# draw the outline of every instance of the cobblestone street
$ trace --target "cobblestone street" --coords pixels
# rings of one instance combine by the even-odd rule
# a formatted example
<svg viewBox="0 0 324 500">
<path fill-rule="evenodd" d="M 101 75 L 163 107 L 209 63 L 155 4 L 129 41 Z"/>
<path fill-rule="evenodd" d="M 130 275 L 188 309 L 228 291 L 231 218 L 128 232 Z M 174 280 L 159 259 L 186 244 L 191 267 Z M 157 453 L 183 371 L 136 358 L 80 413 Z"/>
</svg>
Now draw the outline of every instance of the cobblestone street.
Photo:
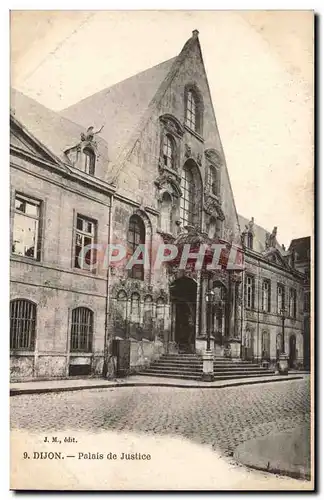
<svg viewBox="0 0 324 500">
<path fill-rule="evenodd" d="M 261 385 L 234 387 L 218 390 L 185 389 L 162 387 L 127 387 L 112 389 L 99 389 L 47 394 L 20 395 L 11 398 L 11 427 L 39 431 L 63 431 L 68 429 L 94 431 L 110 430 L 138 432 L 148 434 L 173 435 L 181 436 L 198 443 L 210 443 L 215 448 L 230 456 L 238 445 L 250 439 L 290 429 L 301 425 L 309 426 L 310 418 L 310 398 L 309 379 Z"/>
</svg>

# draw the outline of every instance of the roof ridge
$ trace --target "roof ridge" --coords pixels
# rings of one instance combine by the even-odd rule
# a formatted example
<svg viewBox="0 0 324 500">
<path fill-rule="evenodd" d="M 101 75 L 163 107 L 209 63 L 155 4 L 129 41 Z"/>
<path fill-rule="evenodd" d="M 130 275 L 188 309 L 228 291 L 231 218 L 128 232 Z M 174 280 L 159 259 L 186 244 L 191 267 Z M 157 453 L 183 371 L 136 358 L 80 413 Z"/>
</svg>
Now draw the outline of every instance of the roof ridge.
<svg viewBox="0 0 324 500">
<path fill-rule="evenodd" d="M 164 64 L 170 63 L 175 60 L 179 56 L 175 56 L 175 57 L 165 60 L 161 62 L 143 70 L 115 83 L 107 87 L 105 87 L 89 95 L 62 109 L 56 112 L 60 114 L 73 107 L 84 102 L 88 99 L 112 89 L 124 83 L 128 82 L 133 79 L 144 76 L 142 75 L 155 69 Z"/>
</svg>

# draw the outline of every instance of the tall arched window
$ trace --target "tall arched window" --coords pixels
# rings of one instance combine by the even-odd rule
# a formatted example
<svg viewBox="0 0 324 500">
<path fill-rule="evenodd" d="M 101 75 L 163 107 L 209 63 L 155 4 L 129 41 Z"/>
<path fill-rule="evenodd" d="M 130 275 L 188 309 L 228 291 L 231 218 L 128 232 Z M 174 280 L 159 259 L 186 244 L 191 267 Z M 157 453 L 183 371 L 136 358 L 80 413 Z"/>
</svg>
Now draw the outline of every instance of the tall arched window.
<svg viewBox="0 0 324 500">
<path fill-rule="evenodd" d="M 194 88 L 188 87 L 185 90 L 185 123 L 187 127 L 191 130 L 200 134 L 202 134 L 203 110 L 203 104 L 200 95 Z"/>
<path fill-rule="evenodd" d="M 146 296 L 144 300 L 144 301 L 143 322 L 145 326 L 150 326 L 152 325 L 153 313 L 153 304 L 152 297 L 150 296 Z"/>
<path fill-rule="evenodd" d="M 140 319 L 140 298 L 139 294 L 135 293 L 133 293 L 131 297 L 131 321 L 134 323 L 139 323 Z"/>
<path fill-rule="evenodd" d="M 171 232 L 172 212 L 172 201 L 170 193 L 164 192 L 162 198 L 160 214 L 161 220 L 161 230 L 166 233 L 170 233 Z"/>
<path fill-rule="evenodd" d="M 182 196 L 180 200 L 180 217 L 183 226 L 190 225 L 200 225 L 201 211 L 201 179 L 195 163 L 190 160 L 188 160 L 184 166 L 182 172 L 181 184 Z"/>
<path fill-rule="evenodd" d="M 208 236 L 211 240 L 212 239 L 216 236 L 216 219 L 213 217 L 211 217 L 208 224 Z"/>
<path fill-rule="evenodd" d="M 164 135 L 163 146 L 163 158 L 164 166 L 168 167 L 173 169 L 175 165 L 175 143 L 173 138 L 170 134 L 166 134 Z"/>
<path fill-rule="evenodd" d="M 137 215 L 132 215 L 129 222 L 128 233 L 128 251 L 129 255 L 133 255 L 139 244 L 140 245 L 145 245 L 145 226 L 141 218 Z M 144 264 L 135 264 L 129 271 L 129 277 L 144 280 Z M 143 259 L 143 253 L 138 255 L 138 259 Z"/>
<path fill-rule="evenodd" d="M 86 173 L 90 175 L 94 175 L 95 171 L 95 159 L 96 159 L 94 151 L 90 148 L 85 148 L 83 149 L 84 159 L 84 168 Z"/>
<path fill-rule="evenodd" d="M 126 294 L 123 290 L 119 292 L 117 296 L 117 306 L 119 314 L 120 315 L 122 320 L 126 321 L 127 315 L 127 296 Z"/>
<path fill-rule="evenodd" d="M 92 352 L 93 330 L 93 312 L 89 309 L 85 307 L 79 307 L 72 310 L 71 332 L 70 347 L 70 352 Z"/>
<path fill-rule="evenodd" d="M 18 349 L 32 351 L 35 347 L 36 319 L 36 313 L 37 309 L 35 304 L 29 300 L 21 299 L 17 299 L 10 302 L 10 349 Z"/>
<path fill-rule="evenodd" d="M 208 169 L 208 173 L 207 188 L 208 192 L 214 195 L 219 196 L 220 192 L 220 176 L 218 171 L 214 166 L 210 165 Z"/>
</svg>

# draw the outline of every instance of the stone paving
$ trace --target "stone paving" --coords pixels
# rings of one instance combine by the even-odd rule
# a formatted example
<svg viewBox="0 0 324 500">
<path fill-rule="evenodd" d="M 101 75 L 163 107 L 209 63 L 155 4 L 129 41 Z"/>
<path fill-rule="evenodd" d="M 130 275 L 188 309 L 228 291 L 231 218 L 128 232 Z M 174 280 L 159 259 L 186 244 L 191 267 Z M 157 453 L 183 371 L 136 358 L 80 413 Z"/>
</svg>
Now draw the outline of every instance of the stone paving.
<svg viewBox="0 0 324 500">
<path fill-rule="evenodd" d="M 226 388 L 221 390 L 165 387 L 125 387 L 42 394 L 21 395 L 10 398 L 12 428 L 21 428 L 40 432 L 47 431 L 82 430 L 93 431 L 106 430 L 129 431 L 147 434 L 174 435 L 183 437 L 199 443 L 208 443 L 225 454 L 231 456 L 238 445 L 253 438 L 264 436 L 296 427 L 310 425 L 310 391 L 308 379 L 283 382 Z"/>
</svg>

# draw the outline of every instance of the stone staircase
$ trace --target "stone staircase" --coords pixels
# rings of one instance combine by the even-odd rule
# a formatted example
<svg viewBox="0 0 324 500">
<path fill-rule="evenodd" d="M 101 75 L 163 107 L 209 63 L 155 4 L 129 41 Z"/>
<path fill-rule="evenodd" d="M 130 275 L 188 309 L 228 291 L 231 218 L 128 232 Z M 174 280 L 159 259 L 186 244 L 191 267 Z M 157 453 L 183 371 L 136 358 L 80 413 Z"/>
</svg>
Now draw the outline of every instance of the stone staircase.
<svg viewBox="0 0 324 500">
<path fill-rule="evenodd" d="M 154 362 L 146 369 L 138 373 L 138 375 L 153 376 L 158 377 L 197 380 L 201 380 L 203 373 L 203 362 L 201 356 L 194 354 L 165 354 L 158 360 Z M 273 375 L 276 371 L 261 367 L 257 364 L 246 361 L 240 359 L 235 361 L 227 358 L 219 357 L 214 357 L 214 374 L 215 380 L 227 380 L 252 377 L 259 377 Z"/>
</svg>

